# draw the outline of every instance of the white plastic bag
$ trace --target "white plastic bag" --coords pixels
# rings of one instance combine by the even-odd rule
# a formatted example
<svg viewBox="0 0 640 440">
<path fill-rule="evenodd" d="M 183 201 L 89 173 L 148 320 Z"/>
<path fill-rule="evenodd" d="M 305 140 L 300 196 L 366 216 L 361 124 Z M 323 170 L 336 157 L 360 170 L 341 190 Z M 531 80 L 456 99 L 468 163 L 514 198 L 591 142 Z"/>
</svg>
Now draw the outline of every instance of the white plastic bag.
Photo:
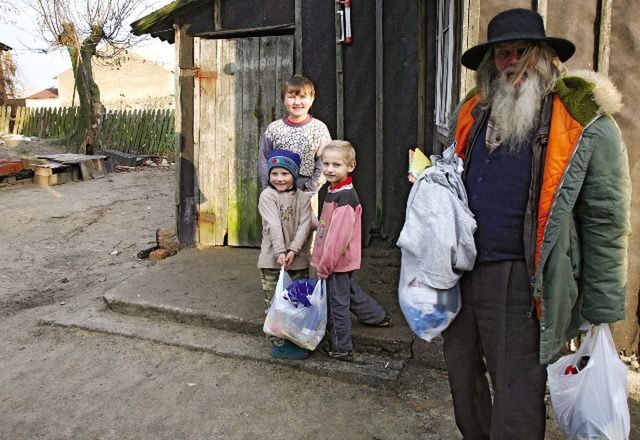
<svg viewBox="0 0 640 440">
<path fill-rule="evenodd" d="M 627 368 L 618 357 L 608 324 L 602 324 L 590 328 L 582 344 L 576 353 L 564 356 L 547 367 L 548 380 L 553 408 L 558 423 L 565 431 L 569 440 L 628 440 L 630 429 L 630 416 L 627 401 Z M 579 361 L 585 356 L 590 356 L 585 364 Z M 584 367 L 576 373 L 574 368 L 582 366 Z M 573 370 L 575 374 L 567 374 L 567 370 Z"/>
<path fill-rule="evenodd" d="M 266 334 L 288 340 L 303 348 L 314 350 L 324 336 L 326 329 L 327 315 L 326 289 L 324 280 L 317 281 L 313 292 L 309 298 L 310 307 L 292 304 L 287 298 L 287 292 L 285 287 L 292 283 L 291 279 L 284 269 L 282 268 L 273 299 L 264 323 L 263 330 Z"/>
<path fill-rule="evenodd" d="M 401 270 L 399 286 L 399 302 L 404 316 L 411 330 L 420 338 L 429 342 L 441 334 L 458 314 L 461 306 L 460 291 L 457 284 L 450 289 L 436 289 L 407 276 L 405 268 L 401 265 Z"/>
</svg>

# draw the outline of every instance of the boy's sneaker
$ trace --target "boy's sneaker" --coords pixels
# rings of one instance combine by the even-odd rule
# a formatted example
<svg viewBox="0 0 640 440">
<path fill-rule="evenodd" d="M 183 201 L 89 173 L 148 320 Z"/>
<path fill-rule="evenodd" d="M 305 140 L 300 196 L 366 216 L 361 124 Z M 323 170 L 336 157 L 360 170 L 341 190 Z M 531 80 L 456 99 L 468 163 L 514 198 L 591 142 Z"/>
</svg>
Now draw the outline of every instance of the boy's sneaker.
<svg viewBox="0 0 640 440">
<path fill-rule="evenodd" d="M 384 318 L 378 323 L 374 324 L 375 326 L 380 327 L 388 327 L 392 326 L 392 317 L 387 313 L 386 313 Z"/>
<path fill-rule="evenodd" d="M 276 343 L 272 343 L 271 353 L 271 357 L 280 359 L 299 360 L 308 358 L 310 354 L 309 351 L 294 344 L 289 341 L 284 340 L 282 345 L 277 345 Z"/>
<path fill-rule="evenodd" d="M 363 324 L 376 327 L 388 327 L 392 326 L 392 322 L 393 320 L 391 316 L 387 313 L 385 313 L 385 316 L 380 322 L 371 324 L 365 323 L 363 321 Z"/>
<path fill-rule="evenodd" d="M 344 352 L 340 352 L 328 351 L 327 354 L 330 357 L 337 360 L 342 361 L 349 362 L 353 362 L 353 356 L 352 351 Z"/>
<path fill-rule="evenodd" d="M 320 345 L 320 350 L 324 353 L 329 357 L 338 360 L 348 362 L 353 362 L 353 356 L 352 351 L 344 352 L 339 352 L 333 351 L 328 341 L 325 343 Z"/>
</svg>

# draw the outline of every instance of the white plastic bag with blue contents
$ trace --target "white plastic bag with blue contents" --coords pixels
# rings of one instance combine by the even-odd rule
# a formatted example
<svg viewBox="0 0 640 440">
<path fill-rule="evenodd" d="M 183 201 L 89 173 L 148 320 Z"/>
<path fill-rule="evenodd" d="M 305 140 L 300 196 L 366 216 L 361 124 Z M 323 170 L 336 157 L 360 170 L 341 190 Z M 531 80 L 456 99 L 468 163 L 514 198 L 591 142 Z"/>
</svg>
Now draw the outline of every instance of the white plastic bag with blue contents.
<svg viewBox="0 0 640 440">
<path fill-rule="evenodd" d="M 553 409 L 558 423 L 564 430 L 570 440 L 628 440 L 630 431 L 630 416 L 627 401 L 627 368 L 618 357 L 608 323 L 591 327 L 577 352 L 563 357 L 547 367 L 549 388 Z"/>
<path fill-rule="evenodd" d="M 292 282 L 286 271 L 282 268 L 274 296 L 263 326 L 263 331 L 268 335 L 286 339 L 305 349 L 314 350 L 323 338 L 326 330 L 327 318 L 327 306 L 325 281 L 307 280 L 299 280 Z M 287 289 L 295 284 L 307 282 L 314 287 L 308 296 L 300 291 L 294 292 Z"/>
<path fill-rule="evenodd" d="M 420 338 L 429 342 L 440 335 L 457 315 L 461 306 L 460 290 L 457 284 L 449 289 L 439 289 L 431 287 L 414 278 L 407 277 L 405 267 L 401 266 L 399 289 L 399 302 L 404 316 L 411 330 Z"/>
</svg>

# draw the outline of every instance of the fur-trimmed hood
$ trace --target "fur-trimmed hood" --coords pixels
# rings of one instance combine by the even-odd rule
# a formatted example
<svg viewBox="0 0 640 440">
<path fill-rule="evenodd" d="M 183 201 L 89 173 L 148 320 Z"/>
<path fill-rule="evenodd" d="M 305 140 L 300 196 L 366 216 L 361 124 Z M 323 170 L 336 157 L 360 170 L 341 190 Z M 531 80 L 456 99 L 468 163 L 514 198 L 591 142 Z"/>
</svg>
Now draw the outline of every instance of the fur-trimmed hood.
<svg viewBox="0 0 640 440">
<path fill-rule="evenodd" d="M 612 115 L 620 111 L 622 107 L 622 98 L 620 93 L 610 80 L 605 76 L 597 72 L 585 70 L 573 71 L 567 76 L 560 79 L 556 85 L 555 91 L 561 99 L 573 117 L 583 125 L 585 125 L 599 114 L 607 114 Z"/>
</svg>

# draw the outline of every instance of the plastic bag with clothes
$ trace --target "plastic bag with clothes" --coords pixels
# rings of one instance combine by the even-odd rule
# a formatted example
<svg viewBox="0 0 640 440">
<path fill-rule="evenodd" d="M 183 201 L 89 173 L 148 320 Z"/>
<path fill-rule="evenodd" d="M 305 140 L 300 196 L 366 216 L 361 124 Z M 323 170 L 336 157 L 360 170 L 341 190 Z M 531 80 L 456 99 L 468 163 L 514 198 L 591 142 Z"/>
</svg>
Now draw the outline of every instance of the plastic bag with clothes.
<svg viewBox="0 0 640 440">
<path fill-rule="evenodd" d="M 326 330 L 327 315 L 326 289 L 324 280 L 320 281 L 305 279 L 293 282 L 286 271 L 282 268 L 270 308 L 264 323 L 263 330 L 266 334 L 288 340 L 303 348 L 314 350 L 323 338 Z"/>
<path fill-rule="evenodd" d="M 431 287 L 415 278 L 411 278 L 406 275 L 406 269 L 401 267 L 399 287 L 399 302 L 404 316 L 411 330 L 420 338 L 430 342 L 444 331 L 459 312 L 461 305 L 460 292 L 458 284 L 449 289 L 439 289 Z"/>
<path fill-rule="evenodd" d="M 608 324 L 602 324 L 590 328 L 577 352 L 563 357 L 547 367 L 549 389 L 554 412 L 558 423 L 564 430 L 570 440 L 628 440 L 630 431 L 630 416 L 627 401 L 627 368 L 618 357 Z"/>
<path fill-rule="evenodd" d="M 405 318 L 413 332 L 422 339 L 430 341 L 440 335 L 448 326 L 459 312 L 461 303 L 458 283 L 463 273 L 473 268 L 477 252 L 475 247 L 474 234 L 477 224 L 467 204 L 467 198 L 462 178 L 463 162 L 455 153 L 455 143 L 439 156 L 431 156 L 433 165 L 425 170 L 414 183 L 408 198 L 404 225 L 396 244 L 402 249 L 401 272 L 398 290 L 400 305 Z"/>
</svg>

